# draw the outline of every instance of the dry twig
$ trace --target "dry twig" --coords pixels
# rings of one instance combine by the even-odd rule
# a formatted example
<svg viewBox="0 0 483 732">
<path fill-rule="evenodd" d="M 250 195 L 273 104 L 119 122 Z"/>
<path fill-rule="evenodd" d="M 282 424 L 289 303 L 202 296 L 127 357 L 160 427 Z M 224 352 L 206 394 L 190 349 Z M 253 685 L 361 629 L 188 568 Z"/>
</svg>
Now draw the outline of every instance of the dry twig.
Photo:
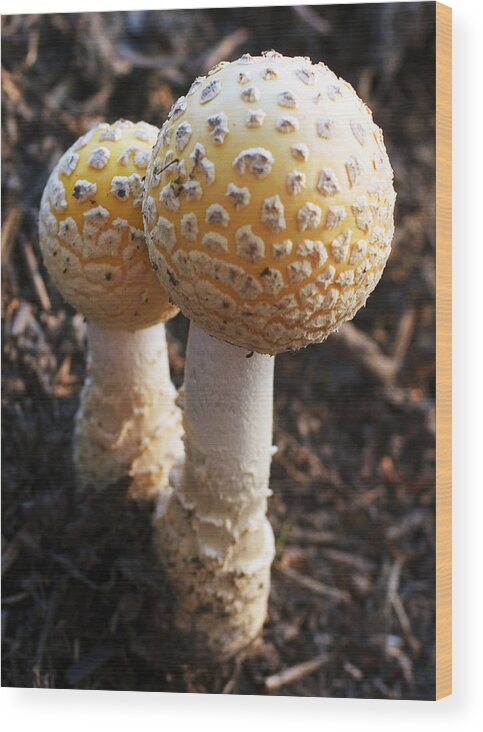
<svg viewBox="0 0 483 732">
<path fill-rule="evenodd" d="M 420 644 L 418 640 L 414 635 L 409 618 L 406 612 L 398 591 L 401 573 L 403 565 L 403 560 L 399 558 L 394 561 L 389 575 L 387 587 L 387 601 L 394 611 L 397 617 L 407 641 L 413 653 L 417 654 L 420 649 Z"/>
<path fill-rule="evenodd" d="M 328 653 L 323 653 L 311 659 L 298 664 L 270 676 L 265 679 L 265 685 L 266 689 L 272 691 L 280 688 L 285 685 L 296 682 L 307 675 L 316 671 L 330 659 Z"/>
<path fill-rule="evenodd" d="M 30 242 L 24 240 L 23 247 L 23 251 L 30 275 L 42 308 L 46 311 L 51 311 L 51 304 L 44 281 L 40 273 L 37 260 Z"/>
<path fill-rule="evenodd" d="M 224 37 L 214 48 L 210 50 L 204 61 L 203 66 L 204 73 L 206 73 L 214 66 L 218 63 L 223 60 L 229 59 L 237 47 L 245 43 L 248 38 L 248 31 L 244 28 L 240 28 Z"/>
<path fill-rule="evenodd" d="M 350 595 L 347 591 L 338 589 L 327 585 L 313 578 L 303 575 L 291 568 L 287 567 L 283 567 L 279 565 L 277 571 L 300 586 L 322 597 L 328 597 L 337 601 L 346 603 L 350 601 Z"/>
<path fill-rule="evenodd" d="M 397 372 L 397 364 L 394 359 L 383 354 L 373 339 L 348 321 L 342 326 L 340 330 L 331 336 L 335 343 L 340 345 L 349 351 L 358 364 L 371 374 L 386 384 L 390 384 L 394 379 Z"/>
<path fill-rule="evenodd" d="M 2 266 L 6 267 L 9 261 L 15 240 L 16 235 L 21 223 L 22 217 L 22 212 L 20 208 L 16 207 L 10 209 L 7 214 L 1 230 L 2 246 Z"/>
<path fill-rule="evenodd" d="M 320 34 L 324 36 L 327 36 L 331 34 L 332 28 L 330 22 L 324 18 L 309 6 L 297 5 L 293 7 L 294 12 L 312 28 Z"/>
</svg>

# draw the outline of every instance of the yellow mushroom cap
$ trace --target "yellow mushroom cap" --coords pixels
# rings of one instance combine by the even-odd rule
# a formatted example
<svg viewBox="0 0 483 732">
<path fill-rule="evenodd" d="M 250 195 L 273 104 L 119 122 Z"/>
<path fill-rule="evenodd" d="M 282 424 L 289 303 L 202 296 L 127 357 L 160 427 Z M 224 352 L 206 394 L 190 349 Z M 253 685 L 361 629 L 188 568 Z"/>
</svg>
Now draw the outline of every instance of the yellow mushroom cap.
<svg viewBox="0 0 483 732">
<path fill-rule="evenodd" d="M 135 124 L 124 119 L 111 125 L 102 123 L 75 142 L 62 157 L 49 178 L 42 197 L 39 220 L 39 238 L 45 264 L 55 284 L 65 299 L 89 319 L 106 328 L 134 331 L 168 319 L 177 312 L 152 270 L 143 229 L 142 211 L 143 181 L 158 129 L 143 122 Z"/>
<path fill-rule="evenodd" d="M 246 54 L 234 62 L 218 64 L 206 77 L 197 78 L 186 96 L 178 99 L 160 133 L 148 168 L 143 211 L 151 261 L 172 299 L 194 323 L 215 337 L 269 355 L 322 341 L 359 310 L 379 280 L 391 248 L 395 195 L 392 183 L 393 174 L 380 130 L 373 122 L 371 113 L 349 84 L 339 78 L 322 63 L 314 64 L 308 58 L 289 58 L 271 51 L 257 58 Z"/>
</svg>

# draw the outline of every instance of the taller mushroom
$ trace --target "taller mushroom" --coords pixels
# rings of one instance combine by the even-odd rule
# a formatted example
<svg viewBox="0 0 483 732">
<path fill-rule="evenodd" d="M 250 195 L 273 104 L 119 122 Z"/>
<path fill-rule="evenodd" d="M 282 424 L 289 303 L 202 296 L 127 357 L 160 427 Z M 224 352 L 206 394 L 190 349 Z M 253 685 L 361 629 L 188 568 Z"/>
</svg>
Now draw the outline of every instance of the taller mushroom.
<svg viewBox="0 0 483 732">
<path fill-rule="evenodd" d="M 166 292 L 161 288 L 151 268 L 144 235 L 141 209 L 144 176 L 158 129 L 148 124 L 120 120 L 111 125 L 102 123 L 77 140 L 64 154 L 50 175 L 42 197 L 39 220 L 39 238 L 45 264 L 54 282 L 66 300 L 86 316 L 89 351 L 86 382 L 82 391 L 74 438 L 74 460 L 80 485 L 102 488 L 126 475 L 131 475 L 130 495 L 139 498 L 150 498 L 166 486 L 169 471 L 181 448 L 181 418 L 175 403 L 175 390 L 170 379 L 164 322 L 177 313 Z"/>
<path fill-rule="evenodd" d="M 270 52 L 258 57 L 246 54 L 232 63 L 222 63 L 194 82 L 186 96 L 179 99 L 162 129 L 148 169 L 144 210 L 147 239 L 153 266 L 172 299 L 192 321 L 187 350 L 184 463 L 174 472 L 172 497 L 158 505 L 157 535 L 166 567 L 179 595 L 178 624 L 209 652 L 219 657 L 232 655 L 258 633 L 265 617 L 274 539 L 265 516 L 271 448 L 273 355 L 322 341 L 361 308 L 379 280 L 391 248 L 395 194 L 392 183 L 393 175 L 380 130 L 374 123 L 370 111 L 351 87 L 323 64 Z"/>
</svg>

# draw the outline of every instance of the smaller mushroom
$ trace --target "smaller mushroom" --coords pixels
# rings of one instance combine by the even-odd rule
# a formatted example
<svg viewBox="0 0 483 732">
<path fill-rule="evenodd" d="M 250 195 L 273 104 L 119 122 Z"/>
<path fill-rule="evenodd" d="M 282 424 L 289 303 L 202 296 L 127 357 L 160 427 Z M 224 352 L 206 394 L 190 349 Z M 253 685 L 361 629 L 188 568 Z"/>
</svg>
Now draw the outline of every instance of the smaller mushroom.
<svg viewBox="0 0 483 732">
<path fill-rule="evenodd" d="M 151 268 L 144 233 L 141 207 L 146 169 L 158 130 L 151 125 L 121 120 L 111 125 L 101 124 L 76 141 L 62 157 L 48 179 L 42 198 L 39 219 L 39 238 L 45 264 L 56 286 L 67 301 L 86 316 L 89 348 L 86 379 L 81 394 L 74 435 L 74 459 L 79 485 L 102 488 L 126 475 L 131 476 L 130 495 L 137 498 L 151 498 L 166 487 L 171 466 L 181 451 L 181 419 L 170 377 L 164 321 L 178 313 Z"/>
</svg>

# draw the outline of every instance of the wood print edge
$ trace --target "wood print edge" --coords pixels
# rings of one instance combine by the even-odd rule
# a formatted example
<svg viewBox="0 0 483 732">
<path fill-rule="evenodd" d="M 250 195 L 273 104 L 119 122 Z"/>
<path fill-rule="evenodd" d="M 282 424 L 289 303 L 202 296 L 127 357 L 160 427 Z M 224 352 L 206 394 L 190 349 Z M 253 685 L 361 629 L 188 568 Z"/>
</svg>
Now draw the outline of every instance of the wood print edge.
<svg viewBox="0 0 483 732">
<path fill-rule="evenodd" d="M 452 475 L 451 396 L 452 370 L 451 359 L 452 313 L 451 304 L 452 290 L 451 235 L 452 217 L 451 206 L 452 184 L 451 156 L 452 46 L 452 9 L 436 2 L 436 699 L 440 699 L 452 693 L 452 524 L 451 505 Z"/>
</svg>

